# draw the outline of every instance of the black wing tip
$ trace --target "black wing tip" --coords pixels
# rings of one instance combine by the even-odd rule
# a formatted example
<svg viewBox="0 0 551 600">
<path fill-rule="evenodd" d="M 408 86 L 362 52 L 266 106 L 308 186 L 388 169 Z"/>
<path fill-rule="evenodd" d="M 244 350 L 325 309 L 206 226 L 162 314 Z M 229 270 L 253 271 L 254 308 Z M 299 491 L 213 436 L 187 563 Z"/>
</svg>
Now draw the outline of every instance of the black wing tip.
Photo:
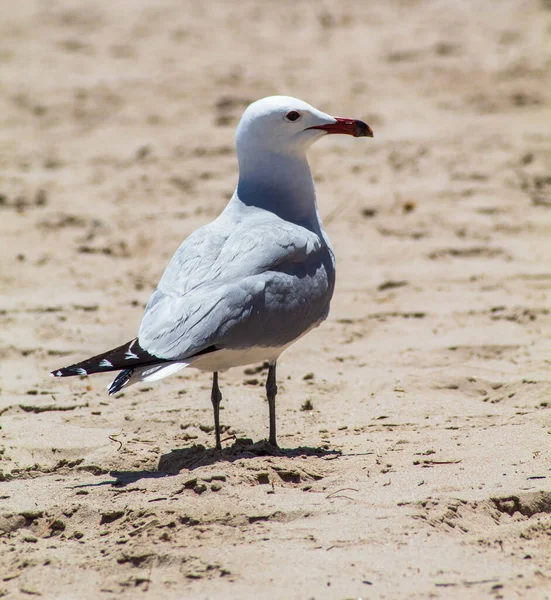
<svg viewBox="0 0 551 600">
<path fill-rule="evenodd" d="M 108 392 L 110 396 L 115 394 L 119 392 L 128 382 L 132 375 L 135 369 L 126 369 L 121 371 L 110 385 L 108 388 Z"/>
<path fill-rule="evenodd" d="M 148 365 L 162 362 L 166 362 L 166 359 L 159 358 L 149 353 L 141 347 L 137 338 L 134 339 L 121 346 L 90 358 L 63 368 L 52 371 L 50 376 L 57 377 L 81 376 L 107 372 L 124 370 L 128 368 L 133 368 L 138 365 Z"/>
<path fill-rule="evenodd" d="M 84 368 L 74 365 L 67 367 L 50 372 L 50 376 L 58 378 L 58 377 L 77 376 L 82 375 L 80 376 L 88 375 L 88 372 Z"/>
</svg>

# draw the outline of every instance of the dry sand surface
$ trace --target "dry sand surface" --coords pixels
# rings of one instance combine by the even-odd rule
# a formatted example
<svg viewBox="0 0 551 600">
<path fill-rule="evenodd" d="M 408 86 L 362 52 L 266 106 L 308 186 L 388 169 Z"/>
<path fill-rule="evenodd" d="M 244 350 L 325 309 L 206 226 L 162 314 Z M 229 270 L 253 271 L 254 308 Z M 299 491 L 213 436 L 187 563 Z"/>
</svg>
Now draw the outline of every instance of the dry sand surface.
<svg viewBox="0 0 551 600">
<path fill-rule="evenodd" d="M 551 5 L 550 1 L 310 1 L 252 2 L 20 0 L 4 4 L 0 26 L 0 229 L 1 241 L 0 594 L 12 598 L 335 598 L 551 598 L 551 87 Z M 214 452 L 209 375 L 188 370 L 155 385 L 138 385 L 111 399 L 106 395 L 109 376 L 51 380 L 47 372 L 118 345 L 135 336 L 145 303 L 180 240 L 221 212 L 237 181 L 233 139 L 240 113 L 251 100 L 276 93 L 295 95 L 328 112 L 366 120 L 375 130 L 374 140 L 332 137 L 317 144 L 309 154 L 320 204 L 338 258 L 338 282 L 329 320 L 284 353 L 279 364 L 278 426 L 281 451 L 270 455 L 264 442 L 268 423 L 262 367 L 222 374 L 224 451 Z"/>
</svg>

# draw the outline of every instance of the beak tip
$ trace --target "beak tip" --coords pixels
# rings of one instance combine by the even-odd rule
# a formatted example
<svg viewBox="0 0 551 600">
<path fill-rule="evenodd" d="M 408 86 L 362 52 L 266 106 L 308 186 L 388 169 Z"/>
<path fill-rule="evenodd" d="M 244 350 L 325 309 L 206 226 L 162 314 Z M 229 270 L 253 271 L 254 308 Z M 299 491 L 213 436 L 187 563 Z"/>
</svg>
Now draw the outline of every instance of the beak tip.
<svg viewBox="0 0 551 600">
<path fill-rule="evenodd" d="M 356 137 L 368 137 L 373 138 L 374 136 L 373 131 L 370 126 L 365 123 L 362 121 L 358 121 L 356 122 L 357 126 L 357 133 Z"/>
<path fill-rule="evenodd" d="M 346 134 L 355 137 L 374 137 L 373 131 L 369 125 L 360 120 L 338 117 L 334 117 L 335 123 L 321 125 L 317 125 L 306 128 L 309 129 L 315 129 L 325 131 L 326 133 L 339 134 Z"/>
</svg>

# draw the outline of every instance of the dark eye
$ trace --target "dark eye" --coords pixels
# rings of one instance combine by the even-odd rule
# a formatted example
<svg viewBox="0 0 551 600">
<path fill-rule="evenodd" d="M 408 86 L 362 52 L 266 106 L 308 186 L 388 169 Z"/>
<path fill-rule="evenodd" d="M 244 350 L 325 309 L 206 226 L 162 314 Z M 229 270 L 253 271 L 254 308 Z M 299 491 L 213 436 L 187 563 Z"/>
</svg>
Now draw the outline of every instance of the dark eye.
<svg viewBox="0 0 551 600">
<path fill-rule="evenodd" d="M 292 122 L 297 121 L 301 116 L 299 112 L 294 110 L 289 112 L 285 115 L 285 119 Z"/>
</svg>

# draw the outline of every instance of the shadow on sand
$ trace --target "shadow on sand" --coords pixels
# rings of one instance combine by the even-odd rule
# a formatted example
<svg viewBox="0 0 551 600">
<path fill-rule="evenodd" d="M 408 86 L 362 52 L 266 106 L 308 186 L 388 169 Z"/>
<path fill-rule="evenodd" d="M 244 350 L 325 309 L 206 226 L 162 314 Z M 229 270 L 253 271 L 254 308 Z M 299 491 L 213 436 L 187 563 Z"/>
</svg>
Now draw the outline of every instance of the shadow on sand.
<svg viewBox="0 0 551 600">
<path fill-rule="evenodd" d="M 253 443 L 251 439 L 237 439 L 234 444 L 221 450 L 207 449 L 200 444 L 189 448 L 177 449 L 161 456 L 156 471 L 111 471 L 110 475 L 116 479 L 90 485 L 110 485 L 121 487 L 134 483 L 142 479 L 153 479 L 167 477 L 176 475 L 185 469 L 191 471 L 199 467 L 222 463 L 230 463 L 240 460 L 268 456 L 292 458 L 308 456 L 313 456 L 321 458 L 337 457 L 341 456 L 341 452 L 337 450 L 329 450 L 321 448 L 302 447 L 287 449 L 274 447 L 265 440 Z M 86 485 L 77 487 L 88 487 Z"/>
</svg>

